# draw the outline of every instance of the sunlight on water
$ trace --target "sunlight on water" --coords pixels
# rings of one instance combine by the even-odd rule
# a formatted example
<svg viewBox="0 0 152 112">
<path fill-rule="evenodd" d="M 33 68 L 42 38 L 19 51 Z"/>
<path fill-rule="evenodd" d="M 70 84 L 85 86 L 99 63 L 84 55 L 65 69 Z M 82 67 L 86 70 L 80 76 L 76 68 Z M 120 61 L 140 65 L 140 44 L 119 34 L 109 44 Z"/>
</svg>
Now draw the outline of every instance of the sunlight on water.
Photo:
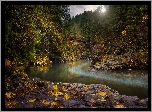
<svg viewBox="0 0 152 112">
<path fill-rule="evenodd" d="M 119 91 L 120 94 L 124 95 L 133 96 L 137 96 L 140 98 L 147 98 L 148 96 L 148 71 L 146 70 L 116 70 L 100 71 L 88 70 L 90 63 L 89 61 L 84 61 L 80 60 L 76 62 L 64 63 L 55 63 L 50 66 L 48 66 L 46 73 L 45 70 L 47 69 L 40 70 L 39 67 L 34 67 L 27 70 L 28 77 L 30 78 L 37 77 L 43 79 L 41 80 L 45 80 L 55 82 L 77 83 L 88 84 L 104 84 L 115 90 Z"/>
<path fill-rule="evenodd" d="M 122 73 L 117 73 L 114 71 L 115 72 L 110 71 L 112 72 L 105 71 L 101 72 L 93 72 L 85 71 L 81 70 L 82 67 L 88 65 L 88 63 L 86 63 L 76 66 L 74 66 L 70 68 L 69 69 L 70 72 L 81 75 L 86 76 L 88 76 L 102 79 L 110 81 L 114 81 L 116 83 L 120 84 L 124 84 L 134 86 L 146 88 L 148 88 L 148 75 L 144 75 L 141 73 L 135 73 L 137 74 L 130 73 L 126 73 L 120 72 Z"/>
</svg>

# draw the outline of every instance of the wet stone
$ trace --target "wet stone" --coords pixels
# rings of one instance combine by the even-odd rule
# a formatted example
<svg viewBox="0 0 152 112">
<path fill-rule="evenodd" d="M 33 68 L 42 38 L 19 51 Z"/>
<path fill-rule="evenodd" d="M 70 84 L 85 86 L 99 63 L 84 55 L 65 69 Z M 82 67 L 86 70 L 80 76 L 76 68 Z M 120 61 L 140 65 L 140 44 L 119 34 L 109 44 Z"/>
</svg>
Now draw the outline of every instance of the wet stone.
<svg viewBox="0 0 152 112">
<path fill-rule="evenodd" d="M 88 106 L 92 106 L 93 104 L 89 102 L 86 102 L 85 105 Z"/>
<path fill-rule="evenodd" d="M 71 100 L 63 102 L 63 105 L 67 107 L 72 107 L 70 106 L 81 104 L 81 102 L 79 101 L 74 100 Z"/>
<path fill-rule="evenodd" d="M 52 108 L 58 107 L 58 103 L 57 105 L 56 102 L 61 103 L 59 104 L 64 106 L 62 107 L 69 108 L 114 108 L 115 105 L 120 103 L 121 104 L 125 106 L 123 107 L 130 108 L 147 108 L 148 106 L 148 98 L 146 99 L 139 99 L 138 97 L 134 96 L 119 95 L 119 93 L 105 85 L 101 84 L 95 84 L 87 85 L 79 83 L 65 83 L 57 82 L 43 81 L 38 78 L 33 78 L 31 79 L 26 81 L 26 84 L 27 83 L 33 87 L 26 87 L 24 83 L 25 83 L 24 81 L 20 80 L 17 81 L 17 85 L 16 89 L 13 93 L 17 94 L 10 98 L 11 99 L 5 98 L 5 101 L 14 101 L 18 103 L 14 106 L 10 107 L 11 108 L 50 108 L 50 104 L 46 104 L 39 101 L 44 100 L 45 100 L 49 102 L 54 102 L 54 106 Z M 50 91 L 54 91 L 63 93 L 63 95 L 59 95 L 55 96 L 47 92 Z M 68 99 L 64 98 L 67 93 L 70 97 L 70 99 Z M 106 95 L 102 96 L 99 92 L 106 92 Z M 57 90 L 54 90 L 53 86 L 57 84 Z M 30 99 L 37 99 L 33 102 L 29 102 Z M 64 92 L 63 90 L 63 85 L 65 90 Z M 37 84 L 41 84 L 39 85 L 37 87 Z M 9 81 L 11 80 L 6 80 Z M 5 82 L 8 83 L 10 82 Z"/>
<path fill-rule="evenodd" d="M 140 106 L 139 106 L 133 105 L 135 106 L 128 106 L 128 108 L 140 108 Z"/>
<path fill-rule="evenodd" d="M 79 107 L 80 108 L 86 108 L 86 106 L 81 104 Z"/>
<path fill-rule="evenodd" d="M 107 102 L 104 102 L 97 100 L 94 102 L 94 106 L 100 106 L 106 103 Z"/>
</svg>

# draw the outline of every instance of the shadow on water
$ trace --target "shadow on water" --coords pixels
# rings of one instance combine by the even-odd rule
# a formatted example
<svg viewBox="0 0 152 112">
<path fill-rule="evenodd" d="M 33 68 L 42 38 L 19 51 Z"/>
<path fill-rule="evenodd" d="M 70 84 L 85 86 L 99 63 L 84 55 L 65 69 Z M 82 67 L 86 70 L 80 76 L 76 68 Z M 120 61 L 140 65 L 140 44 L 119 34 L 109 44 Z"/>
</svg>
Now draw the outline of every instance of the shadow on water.
<svg viewBox="0 0 152 112">
<path fill-rule="evenodd" d="M 76 62 L 62 63 L 55 63 L 50 66 L 49 66 L 46 68 L 41 67 L 43 68 L 34 67 L 26 71 L 28 72 L 29 77 L 38 77 L 44 80 L 46 80 L 56 82 L 78 83 L 91 84 L 104 84 L 108 86 L 113 89 L 117 90 L 120 94 L 124 94 L 130 96 L 137 96 L 140 98 L 147 98 L 148 96 L 148 71 L 146 70 L 120 70 L 110 71 L 90 72 L 83 69 L 82 71 L 81 67 L 86 68 L 88 67 L 90 63 L 85 61 L 81 61 L 81 60 Z"/>
</svg>

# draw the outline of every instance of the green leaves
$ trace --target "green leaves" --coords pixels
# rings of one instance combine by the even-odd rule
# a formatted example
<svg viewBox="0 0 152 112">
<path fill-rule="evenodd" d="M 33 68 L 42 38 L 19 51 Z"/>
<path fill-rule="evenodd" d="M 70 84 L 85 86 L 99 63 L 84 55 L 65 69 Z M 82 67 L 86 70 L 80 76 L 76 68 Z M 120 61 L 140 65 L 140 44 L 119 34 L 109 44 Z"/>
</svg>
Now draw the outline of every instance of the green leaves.
<svg viewBox="0 0 152 112">
<path fill-rule="evenodd" d="M 108 14 L 107 14 L 103 16 L 99 15 L 99 8 L 94 12 L 89 11 L 85 11 L 85 12 L 79 15 L 77 15 L 70 21 L 71 27 L 71 32 L 76 35 L 72 35 L 71 33 L 71 37 L 77 37 L 75 36 L 79 34 L 79 38 L 83 37 L 88 39 L 88 40 L 85 45 L 85 50 L 83 51 L 89 51 L 86 53 L 81 53 L 84 54 L 89 55 L 92 59 L 98 61 L 96 58 L 97 56 L 99 60 L 105 55 L 108 54 L 123 55 L 123 54 L 128 52 L 129 53 L 138 52 L 138 50 L 142 50 L 146 52 L 148 50 L 147 46 L 148 46 L 148 6 L 146 5 L 112 5 L 108 6 Z M 104 44 L 100 44 L 101 41 L 104 41 Z"/>
<path fill-rule="evenodd" d="M 6 36 L 5 45 L 5 54 L 6 56 L 11 58 L 12 60 L 17 59 L 17 61 L 20 61 L 28 65 L 29 62 L 36 60 L 36 55 L 38 55 L 42 54 L 47 55 L 52 54 L 56 56 L 52 58 L 57 58 L 61 56 L 60 54 L 62 53 L 62 49 L 59 49 L 61 44 L 65 44 L 61 41 L 64 36 L 64 30 L 62 30 L 64 25 L 63 21 L 67 21 L 66 19 L 62 20 L 61 19 L 63 16 L 67 18 L 68 14 L 68 6 L 64 5 L 63 6 L 59 5 L 11 5 L 7 5 L 5 10 L 6 18 L 9 14 L 9 19 L 8 17 L 5 21 L 5 38 Z M 56 53 L 56 52 L 60 52 L 61 53 Z M 54 54 L 54 50 L 56 51 Z"/>
</svg>

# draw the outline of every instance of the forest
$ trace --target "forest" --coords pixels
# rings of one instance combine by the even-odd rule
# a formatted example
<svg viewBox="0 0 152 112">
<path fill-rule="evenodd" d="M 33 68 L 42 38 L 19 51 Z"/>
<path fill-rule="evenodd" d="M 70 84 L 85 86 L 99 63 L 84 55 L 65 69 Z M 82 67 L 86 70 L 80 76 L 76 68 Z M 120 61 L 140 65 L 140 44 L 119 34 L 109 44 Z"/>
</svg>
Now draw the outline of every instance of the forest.
<svg viewBox="0 0 152 112">
<path fill-rule="evenodd" d="M 65 82 L 60 83 L 54 82 L 49 85 L 47 81 L 41 80 L 38 78 L 33 78 L 31 81 L 26 70 L 32 67 L 42 67 L 42 72 L 48 66 L 56 63 L 60 64 L 65 63 L 73 63 L 82 60 L 86 60 L 90 62 L 90 66 L 86 70 L 91 71 L 127 70 L 126 69 L 132 70 L 133 69 L 148 70 L 148 16 L 148 5 L 105 5 L 107 12 L 101 14 L 101 5 L 94 11 L 85 11 L 72 17 L 70 15 L 70 5 L 5 5 L 2 14 L 4 15 L 5 33 L 5 78 L 5 108 L 91 108 L 95 107 L 100 108 L 104 107 L 115 108 L 129 108 L 129 104 L 126 104 L 127 100 L 123 100 L 111 103 L 107 98 L 112 99 L 111 94 L 102 90 L 97 93 L 102 99 L 98 98 L 102 102 L 95 102 L 94 98 L 90 96 L 90 101 L 88 97 L 88 104 L 79 103 L 71 99 L 74 98 L 79 92 L 85 96 L 87 93 L 84 89 L 92 87 L 87 85 L 80 88 L 76 91 L 70 91 L 73 93 L 66 94 L 67 90 Z M 148 108 L 147 99 L 139 101 L 139 99 L 137 108 Z M 37 89 L 44 92 L 38 93 L 34 98 L 28 95 Z M 44 91 L 51 96 L 49 100 L 46 97 Z M 28 102 L 21 104 L 20 99 L 24 100 L 28 100 Z M 134 105 L 132 100 L 135 100 L 133 96 L 130 101 Z M 70 84 L 74 87 L 75 81 Z M 58 99 L 60 96 L 64 102 Z M 76 99 L 87 99 L 80 97 Z M 73 101 L 74 105 L 70 104 Z M 50 99 L 54 98 L 54 100 Z"/>
</svg>

